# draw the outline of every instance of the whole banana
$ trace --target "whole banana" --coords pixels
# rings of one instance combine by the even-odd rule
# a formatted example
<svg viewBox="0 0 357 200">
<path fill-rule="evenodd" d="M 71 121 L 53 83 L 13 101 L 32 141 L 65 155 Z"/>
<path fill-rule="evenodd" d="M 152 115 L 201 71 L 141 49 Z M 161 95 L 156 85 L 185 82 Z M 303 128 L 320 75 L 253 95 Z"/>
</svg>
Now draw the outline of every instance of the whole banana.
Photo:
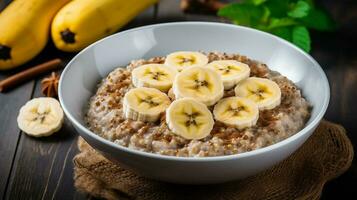
<svg viewBox="0 0 357 200">
<path fill-rule="evenodd" d="M 58 10 L 66 3 L 71 0 L 57 0 L 53 1 L 47 0 L 16 0 L 11 3 L 0 15 L 0 70 L 10 69 L 18 66 L 28 61 L 37 55 L 45 46 L 47 42 L 51 20 Z"/>
<path fill-rule="evenodd" d="M 113 33 L 132 19 L 140 12 L 157 1 L 158 0 L 80 0 L 73 0 L 61 9 L 55 17 L 52 24 L 51 32 L 52 38 L 56 47 L 61 50 L 71 52 L 78 51 L 99 39 L 100 39 Z"/>
</svg>

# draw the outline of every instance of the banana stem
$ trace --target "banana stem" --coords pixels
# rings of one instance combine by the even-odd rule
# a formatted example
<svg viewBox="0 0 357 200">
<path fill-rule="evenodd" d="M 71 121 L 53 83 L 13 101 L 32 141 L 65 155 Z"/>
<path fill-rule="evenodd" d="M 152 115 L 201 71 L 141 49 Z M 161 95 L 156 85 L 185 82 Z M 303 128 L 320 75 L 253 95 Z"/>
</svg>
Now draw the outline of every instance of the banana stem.
<svg viewBox="0 0 357 200">
<path fill-rule="evenodd" d="M 7 46 L 3 45 L 0 44 L 0 60 L 7 60 L 11 59 L 11 48 Z"/>
<path fill-rule="evenodd" d="M 72 44 L 75 43 L 75 33 L 74 33 L 67 28 L 68 29 L 64 29 L 66 30 L 60 32 L 62 40 L 66 43 L 68 44 Z"/>
</svg>

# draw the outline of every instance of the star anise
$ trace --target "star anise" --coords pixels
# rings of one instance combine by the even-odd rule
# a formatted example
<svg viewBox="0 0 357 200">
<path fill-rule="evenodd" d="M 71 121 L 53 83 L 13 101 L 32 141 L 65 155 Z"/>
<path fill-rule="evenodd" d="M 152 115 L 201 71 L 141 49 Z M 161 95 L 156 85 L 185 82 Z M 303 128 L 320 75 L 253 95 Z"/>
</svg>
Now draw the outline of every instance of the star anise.
<svg viewBox="0 0 357 200">
<path fill-rule="evenodd" d="M 53 72 L 52 72 L 50 76 L 43 79 L 41 82 L 42 89 L 41 90 L 44 95 L 48 97 L 57 97 L 58 95 L 58 85 L 60 76 L 57 73 Z"/>
</svg>

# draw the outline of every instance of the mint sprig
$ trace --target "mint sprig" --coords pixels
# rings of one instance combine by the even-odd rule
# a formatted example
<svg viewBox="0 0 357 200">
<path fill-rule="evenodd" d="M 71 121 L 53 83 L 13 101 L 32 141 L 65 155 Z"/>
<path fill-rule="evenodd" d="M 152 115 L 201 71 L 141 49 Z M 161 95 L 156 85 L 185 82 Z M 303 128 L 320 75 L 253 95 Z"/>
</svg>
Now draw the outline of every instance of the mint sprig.
<svg viewBox="0 0 357 200">
<path fill-rule="evenodd" d="M 333 31 L 336 27 L 335 23 L 327 12 L 315 6 L 313 0 L 244 0 L 239 3 L 232 3 L 220 9 L 217 14 L 220 16 L 230 19 L 233 23 L 258 29 L 274 34 L 293 43 L 308 53 L 311 49 L 311 41 L 309 31 L 308 29 L 314 29 L 320 31 Z"/>
<path fill-rule="evenodd" d="M 308 30 L 305 26 L 294 26 L 292 30 L 292 41 L 294 44 L 302 49 L 307 52 L 310 52 L 311 48 L 311 41 L 310 36 Z"/>
</svg>

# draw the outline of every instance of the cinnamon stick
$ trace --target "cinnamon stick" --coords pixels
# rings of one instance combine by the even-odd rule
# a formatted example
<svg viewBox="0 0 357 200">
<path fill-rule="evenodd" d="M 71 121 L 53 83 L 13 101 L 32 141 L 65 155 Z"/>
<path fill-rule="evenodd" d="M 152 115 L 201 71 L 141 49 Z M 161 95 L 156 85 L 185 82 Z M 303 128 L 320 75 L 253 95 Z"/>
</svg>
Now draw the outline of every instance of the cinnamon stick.
<svg viewBox="0 0 357 200">
<path fill-rule="evenodd" d="M 38 65 L 30 68 L 26 70 L 20 72 L 5 79 L 1 81 L 0 82 L 0 92 L 3 92 L 24 82 L 30 80 L 43 73 L 55 70 L 61 67 L 62 67 L 62 62 L 61 60 L 57 58 Z"/>
</svg>

